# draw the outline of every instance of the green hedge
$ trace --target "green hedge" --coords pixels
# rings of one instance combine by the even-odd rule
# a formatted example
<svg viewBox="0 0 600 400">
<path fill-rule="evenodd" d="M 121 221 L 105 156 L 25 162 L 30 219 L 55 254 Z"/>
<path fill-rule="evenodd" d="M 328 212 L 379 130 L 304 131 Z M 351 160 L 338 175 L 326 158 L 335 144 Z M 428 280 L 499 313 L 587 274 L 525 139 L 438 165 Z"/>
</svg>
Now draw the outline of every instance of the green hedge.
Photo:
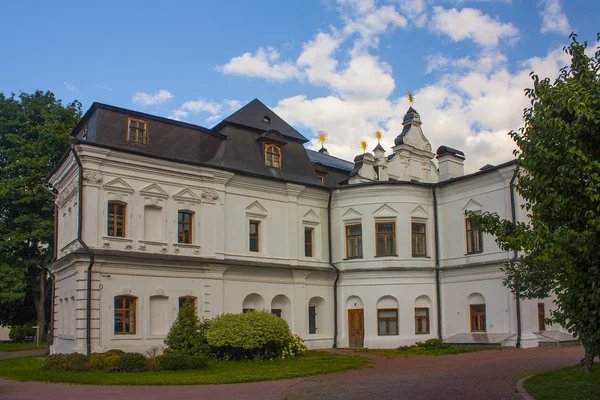
<svg viewBox="0 0 600 400">
<path fill-rule="evenodd" d="M 214 354 L 220 359 L 268 359 L 282 357 L 283 349 L 294 339 L 285 320 L 274 315 L 264 309 L 263 311 L 255 311 L 239 314 L 223 314 L 214 318 L 206 333 L 206 339 Z"/>
<path fill-rule="evenodd" d="M 21 325 L 15 325 L 10 328 L 9 334 L 9 338 L 11 341 L 20 343 L 25 342 L 28 337 L 34 337 L 34 332 L 33 323 L 29 323 Z"/>
<path fill-rule="evenodd" d="M 147 370 L 147 360 L 145 356 L 139 353 L 125 353 L 120 355 L 119 361 L 118 365 L 119 371 L 126 372 L 141 372 Z"/>
<path fill-rule="evenodd" d="M 208 359 L 206 356 L 202 355 L 191 356 L 186 354 L 171 353 L 163 355 L 157 357 L 158 365 L 160 368 L 168 371 L 202 369 L 208 367 Z"/>
<path fill-rule="evenodd" d="M 45 368 L 55 369 L 67 371 L 74 371 L 79 372 L 84 371 L 88 371 L 92 368 L 88 361 L 88 357 L 85 355 L 77 353 L 73 353 L 69 354 L 55 354 L 47 356 L 44 363 Z"/>
</svg>

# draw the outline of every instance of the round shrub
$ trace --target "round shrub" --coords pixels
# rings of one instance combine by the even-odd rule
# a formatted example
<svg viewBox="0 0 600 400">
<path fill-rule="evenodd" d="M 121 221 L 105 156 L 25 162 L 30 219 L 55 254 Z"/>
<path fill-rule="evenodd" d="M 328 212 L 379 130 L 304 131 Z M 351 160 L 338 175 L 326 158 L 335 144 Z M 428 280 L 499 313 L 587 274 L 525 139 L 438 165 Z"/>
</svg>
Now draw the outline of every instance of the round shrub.
<svg viewBox="0 0 600 400">
<path fill-rule="evenodd" d="M 91 369 L 91 365 L 88 362 L 88 357 L 82 354 L 76 353 L 72 353 L 68 354 L 55 354 L 47 356 L 44 363 L 45 368 L 56 369 L 67 371 L 88 371 Z"/>
<path fill-rule="evenodd" d="M 28 338 L 32 338 L 34 335 L 33 323 L 28 323 L 21 325 L 15 325 L 10 328 L 9 335 L 9 339 L 14 342 L 18 342 L 20 343 L 25 342 Z"/>
<path fill-rule="evenodd" d="M 125 372 L 139 372 L 146 371 L 147 367 L 146 365 L 147 361 L 145 356 L 139 353 L 125 353 L 120 356 L 118 366 L 119 370 Z"/>
<path fill-rule="evenodd" d="M 191 356 L 186 354 L 176 353 L 162 355 L 157 357 L 158 365 L 161 369 L 169 371 L 186 370 L 207 368 L 208 364 L 208 358 L 203 355 Z"/>
<path fill-rule="evenodd" d="M 117 370 L 119 366 L 120 359 L 120 355 L 114 352 L 109 351 L 104 353 L 95 353 L 90 356 L 89 364 L 94 370 L 113 371 Z"/>
<path fill-rule="evenodd" d="M 308 349 L 303 340 L 300 336 L 296 335 L 291 335 L 287 342 L 282 350 L 281 358 L 285 358 L 287 356 L 295 356 L 300 355 L 305 353 Z"/>
<path fill-rule="evenodd" d="M 206 333 L 206 339 L 217 357 L 223 359 L 240 359 L 273 358 L 280 357 L 283 349 L 290 341 L 291 333 L 286 321 L 265 310 L 263 311 L 255 311 L 239 314 L 222 314 L 213 320 Z"/>
<path fill-rule="evenodd" d="M 196 313 L 195 305 L 191 300 L 187 300 L 181 307 L 176 320 L 173 324 L 164 342 L 168 348 L 168 352 L 185 354 L 190 355 L 201 355 L 208 354 L 209 348 L 206 340 L 205 333 L 210 323 L 210 320 L 200 321 Z"/>
</svg>

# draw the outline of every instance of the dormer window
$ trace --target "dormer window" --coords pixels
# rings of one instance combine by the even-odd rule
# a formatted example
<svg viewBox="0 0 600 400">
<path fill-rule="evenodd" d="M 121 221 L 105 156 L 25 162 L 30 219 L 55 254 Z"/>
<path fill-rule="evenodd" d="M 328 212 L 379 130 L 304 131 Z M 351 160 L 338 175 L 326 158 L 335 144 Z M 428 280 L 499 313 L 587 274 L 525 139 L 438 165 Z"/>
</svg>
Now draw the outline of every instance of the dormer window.
<svg viewBox="0 0 600 400">
<path fill-rule="evenodd" d="M 147 144 L 147 121 L 133 118 L 129 118 L 128 120 L 127 141 L 130 143 L 140 144 L 144 145 Z"/>
<path fill-rule="evenodd" d="M 269 167 L 282 168 L 281 151 L 281 147 L 277 145 L 273 144 L 265 144 L 265 165 Z"/>
<path fill-rule="evenodd" d="M 262 120 L 262 122 L 266 124 L 270 124 L 271 122 L 271 121 L 270 117 L 266 116 L 264 116 Z"/>
<path fill-rule="evenodd" d="M 86 123 L 83 127 L 81 131 L 81 138 L 82 140 L 86 140 L 87 139 L 88 129 L 88 124 Z"/>
</svg>

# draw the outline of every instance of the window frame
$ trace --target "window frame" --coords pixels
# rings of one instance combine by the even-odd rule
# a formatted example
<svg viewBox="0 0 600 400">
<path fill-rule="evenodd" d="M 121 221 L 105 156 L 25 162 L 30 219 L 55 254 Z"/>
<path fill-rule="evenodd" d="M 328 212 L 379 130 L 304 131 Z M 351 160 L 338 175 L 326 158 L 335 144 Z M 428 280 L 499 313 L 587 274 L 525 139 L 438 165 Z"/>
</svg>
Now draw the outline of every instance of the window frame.
<svg viewBox="0 0 600 400">
<path fill-rule="evenodd" d="M 85 123 L 81 130 L 81 139 L 83 140 L 87 140 L 88 132 L 88 123 Z"/>
<path fill-rule="evenodd" d="M 148 121 L 139 118 L 129 117 L 128 118 L 126 130 L 126 142 L 131 144 L 142 145 L 147 145 Z M 142 142 L 136 141 L 139 137 L 139 133 L 140 129 L 138 124 L 143 122 L 144 126 L 142 130 Z M 130 129 L 134 129 L 135 133 L 134 141 L 130 141 Z M 131 122 L 136 122 L 136 126 L 133 128 L 131 126 Z"/>
<path fill-rule="evenodd" d="M 113 335 L 136 335 L 137 331 L 137 297 L 130 295 L 119 295 L 113 297 L 113 304 L 118 299 L 122 299 L 122 307 L 120 308 L 114 307 L 113 314 Z M 125 321 L 125 316 L 127 311 L 131 311 L 133 314 L 133 332 L 126 332 L 125 329 L 126 326 Z M 116 315 L 119 310 L 123 313 L 122 322 L 123 329 L 120 333 L 116 331 Z M 126 300 L 130 298 L 133 302 L 133 306 L 130 308 L 126 308 Z"/>
<path fill-rule="evenodd" d="M 194 228 L 193 230 L 194 216 L 194 212 L 187 210 L 178 210 L 177 231 L 177 244 L 193 244 L 193 236 Z M 189 236 L 188 241 L 183 240 L 185 239 L 184 230 L 187 225 L 189 228 Z M 184 215 L 189 215 L 189 222 L 185 222 L 183 218 Z M 182 217 L 182 221 L 179 221 L 180 214 Z M 179 230 L 181 226 L 181 238 Z"/>
<path fill-rule="evenodd" d="M 264 158 L 265 166 L 280 169 L 282 169 L 282 151 L 281 146 L 272 143 L 268 143 L 264 145 Z M 276 154 L 278 155 L 278 161 L 279 162 L 275 163 L 272 157 Z M 270 149 L 274 149 L 276 152 L 269 152 Z M 271 159 L 269 159 L 269 155 L 272 155 Z"/>
<path fill-rule="evenodd" d="M 481 223 L 478 228 L 471 228 L 471 222 L 470 217 L 465 217 L 465 224 L 466 246 L 466 254 L 476 254 L 483 253 L 483 233 L 481 229 Z M 475 249 L 475 246 L 470 246 L 474 248 L 470 250 L 469 241 L 470 233 L 474 231 L 477 232 L 478 248 L 479 249 Z M 475 238 L 475 236 L 472 237 Z"/>
<path fill-rule="evenodd" d="M 481 304 L 470 304 L 470 324 L 471 332 L 478 333 L 483 333 L 487 332 L 487 312 L 485 303 Z M 475 316 L 477 316 L 478 320 L 478 324 L 480 324 L 481 322 L 480 318 L 482 314 L 483 316 L 483 322 L 484 326 L 482 328 L 484 329 L 476 330 L 474 329 L 473 318 Z M 479 312 L 474 312 L 474 307 L 478 307 L 482 305 L 484 309 L 483 313 Z"/>
<path fill-rule="evenodd" d="M 430 318 L 429 307 L 415 307 L 415 334 L 419 335 L 424 334 L 430 334 Z M 426 331 L 421 332 L 419 328 L 421 327 L 421 324 L 419 323 L 422 319 L 426 321 Z M 420 310 L 425 310 L 427 315 L 423 316 L 417 316 L 417 311 Z"/>
<path fill-rule="evenodd" d="M 415 221 L 414 219 L 411 223 L 411 251 L 412 257 L 428 257 L 427 240 L 427 223 L 423 221 Z M 415 252 L 414 242 L 413 240 L 415 235 L 422 236 L 424 252 L 423 254 L 419 254 Z M 423 233 L 415 233 L 413 229 L 415 225 L 423 225 Z"/>
<path fill-rule="evenodd" d="M 178 299 L 178 310 L 180 310 L 187 300 L 191 300 L 193 304 L 195 309 L 197 309 L 197 298 L 196 296 L 186 295 L 184 296 L 179 296 Z M 182 301 L 183 299 L 183 303 Z"/>
<path fill-rule="evenodd" d="M 376 247 L 375 245 L 376 251 L 375 256 L 378 257 L 393 256 L 397 256 L 396 241 L 396 221 L 380 221 L 375 223 L 375 235 Z M 382 235 L 391 236 L 392 240 L 392 244 L 393 248 L 391 253 L 381 253 L 379 246 L 379 237 L 380 233 Z M 378 229 L 380 225 L 389 225 L 390 223 L 392 226 L 392 232 L 385 232 L 379 233 Z"/>
<path fill-rule="evenodd" d="M 346 259 L 363 258 L 362 239 L 362 223 L 356 223 L 350 224 L 345 225 L 346 239 Z M 353 247 L 357 250 L 355 255 L 350 255 L 349 250 L 350 246 L 349 245 L 349 238 L 358 238 L 360 236 L 360 247 L 358 244 L 358 240 L 356 239 L 356 243 Z M 349 231 L 351 227 L 356 227 L 356 226 L 360 227 L 360 233 L 356 234 L 350 235 Z"/>
<path fill-rule="evenodd" d="M 111 201 L 113 200 L 107 202 L 107 214 L 106 221 L 107 225 L 106 234 L 109 237 L 114 237 L 125 238 L 127 234 L 126 226 L 127 210 L 127 203 L 120 201 Z M 117 206 L 123 206 L 122 217 L 122 235 L 117 235 L 118 229 L 118 222 L 116 210 Z M 113 235 L 110 235 L 109 230 L 110 226 L 109 223 L 109 219 L 112 214 L 113 218 Z M 111 211 L 111 206 L 113 207 Z"/>
<path fill-rule="evenodd" d="M 399 336 L 399 315 L 398 308 L 377 308 L 377 328 L 378 336 Z M 381 311 L 395 311 L 396 315 L 395 318 L 391 317 L 381 317 L 380 314 Z M 380 321 L 385 319 L 386 325 L 386 333 L 381 333 L 380 328 Z M 396 333 L 390 333 L 390 320 L 395 320 Z"/>
<path fill-rule="evenodd" d="M 309 304 L 308 314 L 309 318 L 308 329 L 309 327 L 309 334 L 317 334 L 318 332 L 318 311 L 317 313 L 318 308 L 317 305 Z M 311 309 L 314 309 L 314 313 L 312 314 L 314 317 L 314 332 L 311 332 Z"/>
<path fill-rule="evenodd" d="M 309 258 L 313 258 L 314 256 L 314 228 L 310 227 L 304 227 L 304 253 L 305 257 Z M 307 241 L 307 233 L 310 235 L 308 243 Z M 309 250 L 309 251 L 307 255 L 307 250 Z"/>
<path fill-rule="evenodd" d="M 254 252 L 259 253 L 260 251 L 260 225 L 261 221 L 253 220 L 249 220 L 249 229 L 248 234 L 249 232 L 248 241 L 249 246 L 248 248 L 250 252 Z M 256 250 L 252 250 L 252 246 L 251 244 L 254 237 L 253 238 L 252 232 L 252 228 L 251 230 L 252 225 L 256 225 L 255 241 L 256 239 Z"/>
</svg>

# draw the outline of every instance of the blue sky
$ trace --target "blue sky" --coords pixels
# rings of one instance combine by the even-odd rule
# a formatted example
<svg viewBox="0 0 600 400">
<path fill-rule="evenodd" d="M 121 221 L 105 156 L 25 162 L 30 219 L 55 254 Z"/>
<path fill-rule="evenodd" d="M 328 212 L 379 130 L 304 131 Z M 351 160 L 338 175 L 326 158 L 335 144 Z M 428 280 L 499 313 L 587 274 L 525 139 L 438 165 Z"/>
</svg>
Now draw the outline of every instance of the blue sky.
<svg viewBox="0 0 600 400">
<path fill-rule="evenodd" d="M 489 162 L 493 164 L 511 159 L 512 143 L 505 133 L 520 126 L 523 108 L 528 104 L 523 94 L 531 70 L 554 78 L 559 68 L 569 62 L 561 50 L 568 42 L 568 33 L 575 30 L 581 39 L 595 45 L 600 13 L 600 2 L 548 0 L 531 1 L 489 0 L 347 0 L 263 1 L 110 1 L 94 2 L 68 1 L 29 1 L 7 2 L 0 7 L 3 30 L 0 42 L 4 62 L 0 64 L 0 92 L 50 90 L 65 101 L 80 100 L 85 109 L 96 101 L 210 126 L 256 96 L 311 139 L 320 129 L 328 132 L 330 153 L 349 159 L 360 152 L 358 142 L 364 138 L 375 147 L 374 131 L 381 129 L 384 135 L 383 146 L 389 149 L 395 136 L 400 133 L 402 117 L 408 106 L 405 96 L 409 89 L 416 95 L 415 108 L 421 113 L 424 132 L 434 148 L 443 144 L 465 150 L 468 170 L 472 171 Z M 308 147 L 319 147 L 314 139 Z"/>
</svg>

